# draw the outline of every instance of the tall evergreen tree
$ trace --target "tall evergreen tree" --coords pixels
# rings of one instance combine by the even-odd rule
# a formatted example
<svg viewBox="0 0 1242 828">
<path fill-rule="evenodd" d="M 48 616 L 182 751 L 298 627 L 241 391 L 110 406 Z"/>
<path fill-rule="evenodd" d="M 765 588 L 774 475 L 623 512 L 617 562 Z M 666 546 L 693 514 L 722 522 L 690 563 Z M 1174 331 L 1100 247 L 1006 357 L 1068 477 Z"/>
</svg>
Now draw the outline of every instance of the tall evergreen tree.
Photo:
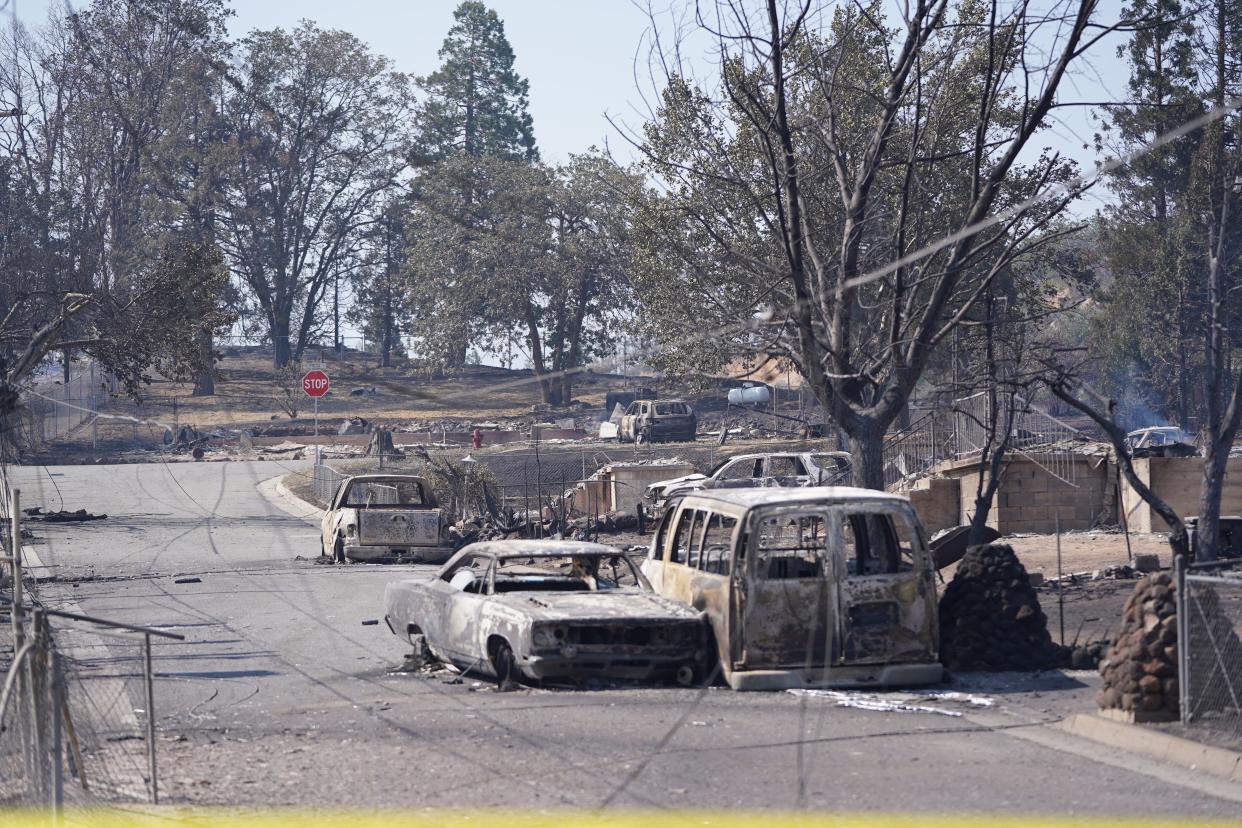
<svg viewBox="0 0 1242 828">
<path fill-rule="evenodd" d="M 454 12 L 455 23 L 449 31 L 439 52 L 443 62 L 440 68 L 419 81 L 430 97 L 417 115 L 418 139 L 416 161 L 431 163 L 461 152 L 473 157 L 494 156 L 507 159 L 533 161 L 538 159 L 531 117 L 528 112 L 528 82 L 514 71 L 514 52 L 505 35 L 503 23 L 495 12 L 476 0 L 466 0 Z"/>
<path fill-rule="evenodd" d="M 1193 275 L 1200 267 L 1188 258 L 1186 206 L 1198 136 L 1138 154 L 1109 177 L 1118 201 L 1106 211 L 1101 224 L 1103 262 L 1114 281 L 1100 297 L 1104 311 L 1097 320 L 1097 333 L 1109 380 L 1118 390 L 1137 384 L 1140 394 L 1150 396 L 1159 412 L 1189 429 L 1201 348 L 1193 325 L 1201 299 Z M 1130 14 L 1154 21 L 1134 33 L 1125 51 L 1131 67 L 1128 103 L 1108 108 L 1108 134 L 1118 155 L 1130 155 L 1164 133 L 1200 115 L 1205 101 L 1198 87 L 1195 46 L 1199 34 L 1178 0 L 1134 0 Z M 1148 335 L 1153 323 L 1169 335 L 1155 338 Z"/>
</svg>

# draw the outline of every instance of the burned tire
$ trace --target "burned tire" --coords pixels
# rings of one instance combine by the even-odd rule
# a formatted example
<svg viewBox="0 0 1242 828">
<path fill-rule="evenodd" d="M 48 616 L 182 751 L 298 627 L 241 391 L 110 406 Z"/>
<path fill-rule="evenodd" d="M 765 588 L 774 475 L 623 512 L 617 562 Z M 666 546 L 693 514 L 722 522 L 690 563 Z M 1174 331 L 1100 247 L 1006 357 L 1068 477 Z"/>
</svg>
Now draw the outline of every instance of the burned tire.
<svg viewBox="0 0 1242 828">
<path fill-rule="evenodd" d="M 342 564 L 346 563 L 343 539 L 338 537 L 334 545 L 333 558 L 334 563 Z"/>
<path fill-rule="evenodd" d="M 430 649 L 425 637 L 418 628 L 411 625 L 412 629 L 408 627 L 407 637 L 412 647 L 411 653 L 407 655 L 403 668 L 410 672 L 416 672 L 434 662 L 435 658 Z"/>
<path fill-rule="evenodd" d="M 514 689 L 520 681 L 521 673 L 516 663 L 516 659 L 508 642 L 503 639 L 499 639 L 492 643 L 490 657 L 498 688 L 502 690 Z"/>
</svg>

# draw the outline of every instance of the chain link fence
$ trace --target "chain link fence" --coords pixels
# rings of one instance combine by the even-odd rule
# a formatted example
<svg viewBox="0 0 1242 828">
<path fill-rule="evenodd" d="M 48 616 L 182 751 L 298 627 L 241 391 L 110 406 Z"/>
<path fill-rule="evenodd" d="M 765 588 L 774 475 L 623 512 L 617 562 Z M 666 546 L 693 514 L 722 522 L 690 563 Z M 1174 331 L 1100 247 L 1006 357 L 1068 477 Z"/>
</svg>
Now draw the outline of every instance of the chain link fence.
<svg viewBox="0 0 1242 828">
<path fill-rule="evenodd" d="M 315 497 L 320 504 L 329 504 L 345 476 L 329 466 L 321 463 L 316 463 L 313 469 L 313 481 Z"/>
<path fill-rule="evenodd" d="M 1232 741 L 1242 742 L 1242 561 L 1234 560 L 1188 565 L 1179 561 L 1179 667 L 1182 723 L 1190 726 L 1207 729 Z"/>
<path fill-rule="evenodd" d="M 66 809 L 87 809 L 112 802 L 159 801 L 157 761 L 153 640 L 184 638 L 177 634 L 45 607 L 40 599 L 38 582 L 23 573 L 19 500 L 0 473 L 7 531 L 3 532 L 3 577 L 0 587 L 0 806 L 48 806 L 56 820 Z"/>
</svg>

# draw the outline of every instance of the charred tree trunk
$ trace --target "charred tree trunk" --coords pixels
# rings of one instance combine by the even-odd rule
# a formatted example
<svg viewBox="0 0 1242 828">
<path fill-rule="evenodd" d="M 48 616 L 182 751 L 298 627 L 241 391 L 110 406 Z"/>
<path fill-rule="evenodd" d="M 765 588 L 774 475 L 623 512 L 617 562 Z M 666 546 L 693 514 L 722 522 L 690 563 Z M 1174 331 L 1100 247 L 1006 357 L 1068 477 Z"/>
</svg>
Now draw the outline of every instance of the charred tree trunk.
<svg viewBox="0 0 1242 828">
<path fill-rule="evenodd" d="M 271 332 L 273 347 L 273 366 L 278 369 L 286 367 L 292 361 L 293 353 L 290 340 L 290 325 L 287 318 L 274 318 L 271 322 Z"/>
<path fill-rule="evenodd" d="M 192 395 L 198 397 L 215 395 L 215 356 L 213 344 L 213 336 L 211 330 L 205 330 L 199 333 L 199 357 L 202 363 L 196 375 Z"/>
<path fill-rule="evenodd" d="M 553 380 L 546 376 L 546 369 L 536 311 L 533 304 L 527 302 L 525 310 L 527 329 L 527 336 L 532 368 L 538 383 L 541 401 L 548 404 L 555 406 L 560 404 L 559 396 L 556 392 Z"/>
<path fill-rule="evenodd" d="M 853 465 L 852 475 L 853 485 L 864 488 L 879 490 L 885 490 L 885 479 L 883 463 L 883 442 L 884 430 L 871 421 L 863 421 L 855 424 L 848 432 L 849 449 Z"/>
</svg>

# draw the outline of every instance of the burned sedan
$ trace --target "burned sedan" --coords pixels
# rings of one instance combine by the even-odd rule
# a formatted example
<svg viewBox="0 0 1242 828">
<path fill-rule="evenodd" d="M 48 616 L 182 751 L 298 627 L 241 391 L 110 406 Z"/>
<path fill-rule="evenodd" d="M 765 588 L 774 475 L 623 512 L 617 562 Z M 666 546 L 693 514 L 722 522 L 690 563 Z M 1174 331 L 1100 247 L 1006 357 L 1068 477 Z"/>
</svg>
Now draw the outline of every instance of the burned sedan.
<svg viewBox="0 0 1242 828">
<path fill-rule="evenodd" d="M 660 515 L 668 502 L 677 497 L 705 489 L 716 489 L 770 487 L 796 487 L 849 485 L 851 474 L 851 457 L 846 451 L 819 451 L 815 452 L 787 452 L 742 454 L 722 460 L 707 474 L 692 474 L 656 482 L 647 486 L 644 501 L 654 515 Z"/>
<path fill-rule="evenodd" d="M 572 541 L 507 540 L 476 543 L 463 548 L 430 580 L 403 580 L 388 584 L 385 595 L 386 621 L 392 633 L 412 643 L 416 659 L 429 654 L 460 669 L 490 674 L 501 684 L 523 680 L 604 678 L 644 680 L 663 675 L 687 684 L 699 678 L 706 655 L 706 625 L 699 612 L 655 593 L 638 568 L 620 550 L 600 544 Z"/>
<path fill-rule="evenodd" d="M 443 562 L 453 554 L 453 547 L 447 536 L 447 523 L 429 482 L 417 475 L 375 475 L 351 476 L 342 481 L 322 521 L 322 554 L 338 562 L 347 560 L 366 561 L 395 557 L 426 562 Z"/>
</svg>

